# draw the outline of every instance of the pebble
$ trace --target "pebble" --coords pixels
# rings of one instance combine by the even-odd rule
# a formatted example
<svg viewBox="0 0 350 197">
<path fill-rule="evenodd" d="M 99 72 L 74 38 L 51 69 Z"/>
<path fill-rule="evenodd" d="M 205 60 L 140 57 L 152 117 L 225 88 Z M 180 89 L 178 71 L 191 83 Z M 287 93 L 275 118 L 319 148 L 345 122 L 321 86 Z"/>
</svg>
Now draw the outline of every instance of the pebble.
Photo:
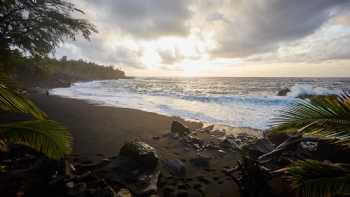
<svg viewBox="0 0 350 197">
<path fill-rule="evenodd" d="M 123 189 L 120 189 L 116 195 L 116 197 L 132 197 L 132 196 L 131 192 L 127 189 L 125 188 L 121 188 Z"/>
<path fill-rule="evenodd" d="M 75 185 L 73 181 L 68 182 L 66 183 L 66 187 L 70 188 L 70 189 L 74 188 Z"/>
</svg>

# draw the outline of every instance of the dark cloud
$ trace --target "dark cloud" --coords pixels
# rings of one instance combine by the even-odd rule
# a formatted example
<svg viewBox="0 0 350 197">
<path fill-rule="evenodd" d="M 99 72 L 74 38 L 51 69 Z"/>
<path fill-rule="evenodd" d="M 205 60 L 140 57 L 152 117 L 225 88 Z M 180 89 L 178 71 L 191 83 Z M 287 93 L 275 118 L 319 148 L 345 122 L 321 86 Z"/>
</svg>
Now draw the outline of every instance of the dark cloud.
<svg viewBox="0 0 350 197">
<path fill-rule="evenodd" d="M 88 0 L 87 3 L 96 13 L 97 25 L 118 29 L 131 35 L 140 38 L 156 38 L 161 36 L 176 35 L 183 36 L 189 34 L 189 28 L 187 24 L 187 20 L 190 19 L 191 13 L 189 9 L 190 0 L 106 0 L 102 1 L 92 0 Z"/>
<path fill-rule="evenodd" d="M 350 43 L 349 33 L 342 35 L 341 39 L 324 39 L 322 36 L 304 45 L 302 40 L 317 33 L 324 27 L 329 28 L 336 26 L 348 27 L 350 23 L 350 0 L 83 0 L 74 0 L 78 7 L 84 10 L 88 19 L 96 25 L 100 33 L 93 38 L 91 42 L 79 40 L 75 42 L 68 42 L 61 48 L 57 50 L 57 57 L 64 56 L 76 59 L 82 58 L 104 64 L 111 64 L 122 67 L 145 68 L 147 58 L 143 58 L 143 54 L 158 53 L 161 62 L 155 62 L 160 69 L 176 69 L 172 65 L 185 60 L 198 60 L 203 57 L 222 58 L 240 58 L 244 61 L 258 61 L 262 62 L 275 61 L 283 62 L 318 61 L 327 61 L 333 59 L 350 59 L 349 50 L 343 48 Z M 181 36 L 186 39 L 199 41 L 200 50 L 196 47 L 197 53 L 193 55 L 174 49 L 181 44 L 171 44 L 164 42 L 164 46 L 155 46 L 163 44 L 160 39 L 165 36 Z M 279 55 L 280 48 L 287 48 L 287 54 Z M 156 40 L 157 45 L 146 45 Z M 340 35 L 339 32 L 331 32 L 332 35 Z M 188 44 L 189 49 L 194 46 Z M 213 48 L 216 43 L 217 47 Z"/>
<path fill-rule="evenodd" d="M 229 18 L 230 23 L 225 26 L 224 31 L 217 36 L 218 48 L 212 51 L 212 55 L 216 57 L 241 57 L 272 51 L 278 48 L 281 43 L 299 39 L 311 34 L 320 28 L 324 23 L 337 14 L 340 9 L 349 8 L 350 1 L 346 0 L 264 0 L 251 0 L 239 2 L 239 8 L 233 6 L 231 10 L 234 14 L 234 18 Z M 216 19 L 227 19 L 227 16 L 217 14 Z"/>
</svg>

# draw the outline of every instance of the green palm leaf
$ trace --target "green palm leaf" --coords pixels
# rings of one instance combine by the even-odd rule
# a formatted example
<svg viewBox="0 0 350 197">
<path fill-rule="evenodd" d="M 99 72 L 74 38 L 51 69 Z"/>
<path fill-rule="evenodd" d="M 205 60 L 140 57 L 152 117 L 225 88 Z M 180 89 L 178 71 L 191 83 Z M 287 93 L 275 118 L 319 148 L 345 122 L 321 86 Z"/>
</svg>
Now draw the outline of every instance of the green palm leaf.
<svg viewBox="0 0 350 197">
<path fill-rule="evenodd" d="M 275 126 L 275 130 L 279 128 L 298 128 L 298 132 L 304 133 L 329 139 L 335 139 L 336 142 L 344 144 L 350 144 L 350 94 L 345 93 L 339 96 L 314 99 L 310 101 L 300 100 L 295 103 L 290 105 L 286 111 L 282 111 L 279 117 L 273 119 L 273 125 Z"/>
<path fill-rule="evenodd" d="M 72 137 L 71 136 L 67 129 L 57 122 L 50 120 L 35 120 L 33 121 L 27 121 L 17 122 L 9 124 L 4 124 L 0 125 L 0 148 L 6 148 L 5 146 L 9 144 L 22 144 L 30 147 L 38 151 L 43 153 L 49 157 L 53 159 L 57 159 L 71 152 Z"/>
<path fill-rule="evenodd" d="M 305 161 L 298 161 L 293 164 L 286 169 L 289 174 L 292 181 L 294 187 L 298 189 L 300 196 L 307 197 L 333 197 L 331 196 L 350 194 L 350 170 L 340 164 L 328 164 L 313 160 L 307 160 Z"/>
<path fill-rule="evenodd" d="M 0 75 L 0 110 L 5 111 L 11 112 L 20 113 L 30 114 L 37 119 L 38 119 L 42 120 L 47 118 L 47 115 L 43 112 L 33 103 L 30 100 L 26 99 L 20 95 L 17 94 L 14 90 L 14 84 L 7 76 L 2 73 Z"/>
</svg>

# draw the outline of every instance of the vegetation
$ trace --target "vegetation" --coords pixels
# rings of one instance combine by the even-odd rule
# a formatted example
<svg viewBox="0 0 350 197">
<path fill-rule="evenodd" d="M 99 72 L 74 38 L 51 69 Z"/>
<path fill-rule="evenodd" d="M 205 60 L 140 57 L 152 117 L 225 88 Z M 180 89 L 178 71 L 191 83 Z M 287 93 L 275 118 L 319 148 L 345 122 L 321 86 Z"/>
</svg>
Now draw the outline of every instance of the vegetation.
<svg viewBox="0 0 350 197">
<path fill-rule="evenodd" d="M 350 143 L 350 94 L 344 93 L 343 95 L 332 97 L 328 97 L 313 99 L 310 101 L 300 101 L 293 105 L 287 110 L 282 112 L 281 116 L 274 121 L 276 126 L 275 131 L 284 128 L 298 128 L 296 134 L 315 136 L 321 138 L 329 139 L 334 143 L 348 147 Z M 320 162 L 320 161 L 307 160 L 305 161 L 298 161 L 287 168 L 287 171 L 290 175 L 294 186 L 299 190 L 299 194 L 306 197 L 331 196 L 350 194 L 350 167 L 346 164 L 336 164 Z"/>
<path fill-rule="evenodd" d="M 344 195 L 350 193 L 350 167 L 343 164 L 338 164 L 328 163 L 312 160 L 307 160 L 305 161 L 298 161 L 291 165 L 288 169 L 288 173 L 291 175 L 292 179 L 293 186 L 299 189 L 299 195 L 307 197 L 331 197 L 342 194 Z"/>
<path fill-rule="evenodd" d="M 10 148 L 12 144 L 20 144 L 28 146 L 47 155 L 50 158 L 57 159 L 66 154 L 70 153 L 72 140 L 70 133 L 59 123 L 48 119 L 45 113 L 41 111 L 37 106 L 30 101 L 19 94 L 14 84 L 5 74 L 5 72 L 13 74 L 15 78 L 27 78 L 36 79 L 31 77 L 42 74 L 60 73 L 57 70 L 62 64 L 56 60 L 47 58 L 47 54 L 51 52 L 61 43 L 68 39 L 75 39 L 77 35 L 82 35 L 85 39 L 89 39 L 92 33 L 97 32 L 94 26 L 85 20 L 76 18 L 77 14 L 84 12 L 75 7 L 72 3 L 64 0 L 2 0 L 0 4 L 0 106 L 0 113 L 7 113 L 30 114 L 31 120 L 0 124 L 0 150 L 6 150 Z M 63 61 L 77 72 L 71 72 L 72 70 L 63 69 L 62 73 L 67 72 L 76 73 L 81 71 L 82 63 L 78 65 L 72 61 L 68 62 Z M 90 66 L 90 71 L 95 72 Z"/>
<path fill-rule="evenodd" d="M 72 82 L 88 80 L 95 80 L 112 79 L 121 78 L 125 77 L 125 73 L 119 69 L 115 69 L 109 65 L 109 67 L 81 60 L 68 60 L 64 57 L 59 60 L 47 57 L 25 57 L 20 55 L 16 55 L 16 58 L 12 58 L 12 61 L 8 63 L 12 66 L 2 66 L 0 62 L 0 69 L 9 74 L 19 82 L 22 84 L 27 84 L 30 86 L 55 86 L 68 84 Z"/>
<path fill-rule="evenodd" d="M 3 112 L 10 112 L 24 114 L 28 114 L 32 116 L 33 120 L 13 122 L 15 123 L 0 124 L 0 150 L 5 151 L 9 149 L 12 144 L 20 144 L 28 146 L 44 154 L 53 159 L 57 159 L 71 152 L 72 138 L 70 134 L 60 123 L 47 119 L 46 114 L 39 109 L 30 101 L 26 99 L 14 91 L 13 83 L 4 74 L 0 74 L 0 110 Z"/>
<path fill-rule="evenodd" d="M 73 4 L 63 0 L 2 0 L 0 6 L 0 46 L 2 52 L 17 48 L 26 53 L 37 56 L 44 56 L 53 50 L 62 42 L 67 38 L 74 40 L 80 33 L 84 38 L 89 39 L 92 33 L 97 31 L 94 26 L 86 21 L 86 20 L 73 17 L 72 15 L 78 13 L 84 13 L 83 11 L 76 8 Z"/>
</svg>

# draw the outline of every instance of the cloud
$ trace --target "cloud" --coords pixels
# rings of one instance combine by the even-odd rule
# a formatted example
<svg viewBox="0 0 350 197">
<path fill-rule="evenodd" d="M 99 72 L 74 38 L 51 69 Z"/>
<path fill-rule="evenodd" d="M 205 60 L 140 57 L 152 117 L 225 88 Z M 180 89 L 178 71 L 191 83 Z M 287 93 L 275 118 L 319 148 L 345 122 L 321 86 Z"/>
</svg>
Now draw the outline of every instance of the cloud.
<svg viewBox="0 0 350 197">
<path fill-rule="evenodd" d="M 87 60 L 92 61 L 106 65 L 111 65 L 119 67 L 123 67 L 144 68 L 144 66 L 140 60 L 140 58 L 142 55 L 142 50 L 133 50 L 126 47 L 122 45 L 116 45 L 112 47 L 108 46 L 104 40 L 96 38 L 93 42 L 87 42 L 84 40 L 78 40 L 74 42 L 67 42 L 61 47 L 57 50 L 55 55 L 59 57 L 66 56 L 71 59 L 83 59 Z"/>
<path fill-rule="evenodd" d="M 331 61 L 346 60 L 350 60 L 350 27 L 345 27 L 342 25 L 334 25 L 333 23 L 329 23 L 316 32 L 306 37 L 296 41 L 291 42 L 282 46 L 276 51 L 253 55 L 244 59 L 247 61 L 270 63 L 309 63 L 316 64 Z"/>
<path fill-rule="evenodd" d="M 221 31 L 216 35 L 217 47 L 210 52 L 215 57 L 224 57 L 233 58 L 249 56 L 255 54 L 269 52 L 278 49 L 281 44 L 303 38 L 315 32 L 330 19 L 337 15 L 346 5 L 349 9 L 349 1 L 345 0 L 290 0 L 250 0 L 246 1 L 238 1 L 235 5 L 231 0 L 226 9 L 221 9 L 222 13 L 218 13 L 216 19 L 226 22 L 220 25 Z"/>
<path fill-rule="evenodd" d="M 189 32 L 189 28 L 187 22 L 191 16 L 191 12 L 189 8 L 189 3 L 192 1 L 186 0 L 105 0 L 101 1 L 91 0 L 87 0 L 85 5 L 91 10 L 94 10 L 95 14 L 95 19 L 98 26 L 115 30 L 116 31 L 121 31 L 137 38 L 152 39 L 162 36 L 186 36 Z"/>
<path fill-rule="evenodd" d="M 158 51 L 158 55 L 160 56 L 162 64 L 171 65 L 180 61 L 184 59 L 185 57 L 181 54 L 180 54 L 178 49 L 176 48 L 173 50 L 160 50 Z"/>
<path fill-rule="evenodd" d="M 73 0 L 77 6 L 86 12 L 85 17 L 97 26 L 99 34 L 93 36 L 91 42 L 80 40 L 76 42 L 67 42 L 57 50 L 56 56 L 60 57 L 64 55 L 74 59 L 85 59 L 106 65 L 110 64 L 126 69 L 142 71 L 148 69 L 169 71 L 185 69 L 185 65 L 191 67 L 222 68 L 216 63 L 222 61 L 231 68 L 246 64 L 257 63 L 303 63 L 303 62 L 316 64 L 334 60 L 350 60 L 350 0 L 344 0 L 99 0 Z"/>
</svg>

